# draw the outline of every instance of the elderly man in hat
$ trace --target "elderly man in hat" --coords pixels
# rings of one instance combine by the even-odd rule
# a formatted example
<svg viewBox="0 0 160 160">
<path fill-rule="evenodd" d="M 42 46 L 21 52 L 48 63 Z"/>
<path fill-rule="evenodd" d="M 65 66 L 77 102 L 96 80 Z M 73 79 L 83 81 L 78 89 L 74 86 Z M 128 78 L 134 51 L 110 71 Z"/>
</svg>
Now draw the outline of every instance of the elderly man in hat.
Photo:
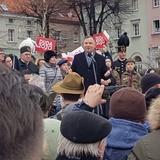
<svg viewBox="0 0 160 160">
<path fill-rule="evenodd" d="M 105 147 L 105 139 L 110 132 L 112 128 L 112 126 L 110 122 L 106 119 L 93 113 L 92 113 L 85 111 L 74 111 L 76 112 L 71 112 L 65 115 L 61 123 L 60 131 L 61 133 L 59 137 L 58 151 L 58 155 L 56 160 L 102 160 L 103 158 L 104 151 Z"/>
<path fill-rule="evenodd" d="M 139 91 L 141 91 L 141 86 L 140 82 L 141 84 L 141 79 L 142 79 L 140 74 L 139 73 L 135 71 L 135 62 L 132 58 L 128 58 L 130 59 L 127 59 L 126 64 L 126 70 L 122 75 L 121 79 L 122 83 L 122 85 L 126 85 L 127 87 L 131 87 L 137 89 Z"/>
<path fill-rule="evenodd" d="M 22 70 L 22 72 L 28 70 L 32 73 L 39 74 L 39 71 L 38 66 L 31 62 L 31 48 L 28 46 L 24 46 L 20 48 L 20 58 L 19 60 L 20 66 Z"/>
</svg>

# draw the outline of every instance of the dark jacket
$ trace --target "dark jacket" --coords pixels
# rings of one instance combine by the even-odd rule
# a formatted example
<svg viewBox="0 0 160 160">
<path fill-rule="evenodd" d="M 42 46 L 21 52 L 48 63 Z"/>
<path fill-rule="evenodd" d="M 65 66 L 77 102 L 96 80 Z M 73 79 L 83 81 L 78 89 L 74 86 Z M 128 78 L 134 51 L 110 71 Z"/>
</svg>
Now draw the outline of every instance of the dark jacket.
<svg viewBox="0 0 160 160">
<path fill-rule="evenodd" d="M 39 74 L 39 70 L 38 66 L 31 62 L 27 63 L 27 64 L 21 61 L 21 59 L 19 59 L 20 66 L 22 70 L 23 73 L 24 70 L 28 70 L 32 73 Z"/>
<path fill-rule="evenodd" d="M 113 62 L 113 69 L 117 71 L 119 74 L 120 77 L 121 79 L 121 75 L 126 71 L 126 60 L 128 59 L 126 59 L 123 61 L 122 61 L 119 59 L 117 59 L 117 60 Z"/>
<path fill-rule="evenodd" d="M 100 160 L 100 158 L 94 157 L 88 155 L 86 156 L 84 155 L 80 157 L 76 156 L 78 157 L 71 157 L 69 158 L 65 156 L 59 155 L 58 155 L 56 159 L 57 160 Z"/>
<path fill-rule="evenodd" d="M 109 160 L 127 160 L 129 153 L 130 155 L 131 150 L 139 139 L 140 138 L 145 135 L 149 133 L 148 132 L 145 126 L 141 124 L 125 120 L 121 119 L 111 118 L 108 120 L 111 122 L 112 126 L 112 130 L 106 140 L 107 144 L 107 146 L 105 150 L 104 160 L 106 159 Z"/>
<path fill-rule="evenodd" d="M 153 131 L 153 132 L 141 138 L 140 139 L 136 144 L 131 153 L 128 159 L 129 160 L 159 160 L 160 158 L 160 150 L 159 152 L 160 144 L 160 140 L 159 142 L 160 136 L 160 130 L 156 130 L 158 131 Z"/>
<path fill-rule="evenodd" d="M 72 65 L 72 70 L 73 72 L 77 72 L 80 76 L 84 77 L 85 90 L 86 89 L 87 91 L 87 88 L 91 85 L 92 85 L 96 83 L 95 80 L 94 74 L 93 65 L 91 65 L 88 67 L 87 61 L 86 59 L 85 52 L 75 55 Z M 94 58 L 96 62 L 94 62 L 96 73 L 97 81 L 99 85 L 100 83 L 102 81 L 100 80 L 105 78 L 104 75 L 109 68 L 106 66 L 105 62 L 105 58 L 101 55 L 100 55 L 97 53 L 95 53 Z"/>
</svg>

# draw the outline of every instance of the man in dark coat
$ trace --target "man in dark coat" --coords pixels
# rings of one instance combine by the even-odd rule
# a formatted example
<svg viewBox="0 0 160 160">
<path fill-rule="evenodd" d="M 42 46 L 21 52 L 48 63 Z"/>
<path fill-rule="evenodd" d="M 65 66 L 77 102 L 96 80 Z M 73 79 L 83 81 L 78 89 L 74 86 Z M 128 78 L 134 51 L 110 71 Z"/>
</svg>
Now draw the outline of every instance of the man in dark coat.
<svg viewBox="0 0 160 160">
<path fill-rule="evenodd" d="M 105 58 L 97 53 L 95 52 L 95 48 L 96 44 L 94 38 L 90 36 L 87 36 L 84 40 L 84 50 L 86 50 L 82 53 L 75 55 L 72 66 L 72 70 L 73 72 L 77 72 L 80 76 L 84 77 L 85 91 L 91 85 L 95 84 L 96 83 L 100 84 L 100 80 L 105 78 L 105 76 L 108 76 L 106 72 L 107 72 L 108 68 L 105 63 Z"/>
<path fill-rule="evenodd" d="M 20 57 L 19 62 L 23 73 L 24 70 L 28 70 L 32 73 L 37 74 L 39 74 L 39 71 L 38 66 L 31 62 L 31 48 L 28 46 L 24 46 L 20 48 Z"/>
</svg>

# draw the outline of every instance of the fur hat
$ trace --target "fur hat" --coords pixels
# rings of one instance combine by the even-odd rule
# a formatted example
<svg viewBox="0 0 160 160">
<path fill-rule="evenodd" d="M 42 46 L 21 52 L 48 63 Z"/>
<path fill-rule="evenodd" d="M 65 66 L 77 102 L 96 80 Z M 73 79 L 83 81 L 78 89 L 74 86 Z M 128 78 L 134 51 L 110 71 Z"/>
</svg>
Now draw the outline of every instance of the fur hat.
<svg viewBox="0 0 160 160">
<path fill-rule="evenodd" d="M 49 62 L 50 58 L 54 56 L 57 57 L 57 55 L 54 51 L 50 50 L 46 51 L 44 54 L 44 58 L 45 62 Z"/>
<path fill-rule="evenodd" d="M 160 88 L 154 88 L 152 89 L 151 89 L 147 92 L 145 96 L 146 104 L 147 109 L 148 109 L 153 99 L 157 98 L 160 94 Z"/>
<path fill-rule="evenodd" d="M 60 81 L 56 83 L 53 87 L 53 90 L 57 93 L 75 94 L 80 94 L 84 93 L 85 89 L 84 82 L 84 78 L 80 76 L 80 75 L 75 72 L 72 72 L 66 76 L 65 77 L 63 81 Z"/>
<path fill-rule="evenodd" d="M 154 73 L 149 73 L 145 74 L 142 78 L 141 83 L 142 89 L 142 93 L 146 93 L 144 92 L 149 91 L 147 90 L 154 86 L 158 84 L 160 84 L 160 76 L 158 74 Z"/>
<path fill-rule="evenodd" d="M 126 52 L 126 47 L 129 46 L 129 36 L 128 38 L 126 31 L 124 34 L 120 36 L 117 43 L 118 45 L 118 52 Z"/>
<path fill-rule="evenodd" d="M 28 46 L 24 46 L 20 48 L 20 54 L 23 54 L 25 52 L 30 52 L 31 54 L 31 48 Z"/>
<path fill-rule="evenodd" d="M 143 94 L 142 94 L 138 91 L 130 87 L 126 87 L 126 88 L 121 89 L 115 92 L 112 96 L 110 100 L 110 111 L 109 113 L 110 117 L 114 117 L 115 118 L 127 120 L 135 122 L 139 122 L 144 120 L 146 115 L 146 107 L 145 98 Z"/>
<path fill-rule="evenodd" d="M 93 113 L 86 111 L 83 110 L 79 111 L 75 111 L 67 113 L 63 118 L 61 124 L 60 130 L 62 135 L 67 139 L 75 143 L 94 143 L 99 141 L 105 138 L 110 132 L 112 128 L 112 126 L 110 122 L 104 118 L 100 116 Z"/>
<path fill-rule="evenodd" d="M 60 66 L 63 64 L 68 62 L 68 60 L 63 59 L 61 60 L 56 64 Z"/>
</svg>

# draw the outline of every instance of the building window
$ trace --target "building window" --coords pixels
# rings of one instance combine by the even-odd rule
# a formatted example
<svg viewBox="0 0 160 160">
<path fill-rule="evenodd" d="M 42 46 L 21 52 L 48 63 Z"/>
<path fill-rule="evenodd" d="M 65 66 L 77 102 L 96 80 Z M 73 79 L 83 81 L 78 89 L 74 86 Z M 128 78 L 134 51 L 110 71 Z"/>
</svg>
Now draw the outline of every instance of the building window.
<svg viewBox="0 0 160 160">
<path fill-rule="evenodd" d="M 155 7 L 159 6 L 159 0 L 153 0 L 153 6 Z"/>
<path fill-rule="evenodd" d="M 79 36 L 78 32 L 74 32 L 74 36 L 73 40 L 74 38 L 74 43 L 79 43 Z"/>
<path fill-rule="evenodd" d="M 29 19 L 27 22 L 27 25 L 31 25 L 31 21 Z"/>
<path fill-rule="evenodd" d="M 13 19 L 9 19 L 8 21 L 9 23 L 13 23 Z"/>
<path fill-rule="evenodd" d="M 134 25 L 133 23 L 133 36 L 139 36 L 140 35 L 139 30 L 139 23 L 135 23 Z"/>
<path fill-rule="evenodd" d="M 14 42 L 14 36 L 15 32 L 14 34 L 14 29 L 9 29 L 8 32 L 8 41 L 10 42 Z"/>
<path fill-rule="evenodd" d="M 61 33 L 62 35 L 61 31 L 54 31 L 53 35 L 53 39 L 60 40 L 61 40 Z"/>
<path fill-rule="evenodd" d="M 155 34 L 156 32 L 160 32 L 160 20 L 157 20 L 153 21 L 154 29 Z"/>
<path fill-rule="evenodd" d="M 28 30 L 27 32 L 27 36 L 31 38 L 33 36 L 33 32 Z"/>
<path fill-rule="evenodd" d="M 133 0 L 133 9 L 134 11 L 138 10 L 138 0 Z"/>
</svg>

